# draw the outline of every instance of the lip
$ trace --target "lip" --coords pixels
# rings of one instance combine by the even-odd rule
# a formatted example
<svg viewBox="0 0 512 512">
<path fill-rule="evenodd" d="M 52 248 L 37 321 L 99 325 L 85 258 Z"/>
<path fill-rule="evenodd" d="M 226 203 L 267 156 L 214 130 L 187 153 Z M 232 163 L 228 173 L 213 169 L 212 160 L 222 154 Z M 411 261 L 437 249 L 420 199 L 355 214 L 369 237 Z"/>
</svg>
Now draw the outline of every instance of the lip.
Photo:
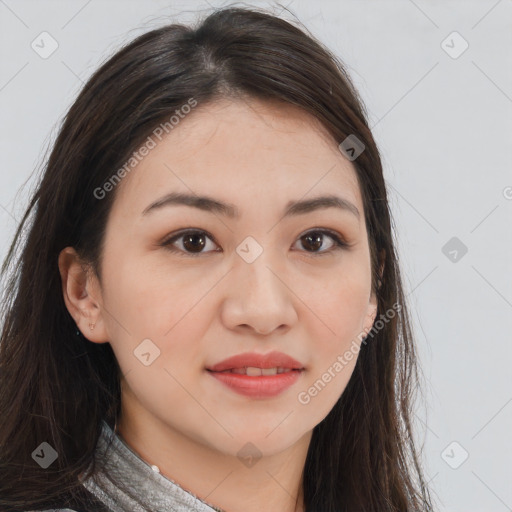
<svg viewBox="0 0 512 512">
<path fill-rule="evenodd" d="M 273 351 L 266 354 L 261 354 L 253 352 L 251 353 L 248 352 L 239 354 L 226 359 L 206 369 L 212 372 L 219 372 L 236 368 L 249 367 L 254 367 L 266 369 L 276 367 L 280 367 L 297 370 L 305 370 L 304 365 L 298 361 L 284 353 L 276 351 Z"/>
<path fill-rule="evenodd" d="M 276 396 L 283 392 L 297 382 L 305 370 L 293 370 L 285 373 L 268 376 L 250 376 L 239 374 L 208 371 L 208 374 L 237 393 L 252 398 L 268 398 Z"/>
<path fill-rule="evenodd" d="M 297 382 L 305 369 L 301 362 L 281 352 L 273 351 L 266 354 L 252 353 L 242 353 L 226 359 L 206 369 L 211 376 L 239 394 L 253 398 L 268 398 L 278 395 Z M 281 374 L 260 376 L 251 376 L 223 371 L 243 367 L 253 367 L 265 369 L 279 367 L 292 370 Z"/>
</svg>

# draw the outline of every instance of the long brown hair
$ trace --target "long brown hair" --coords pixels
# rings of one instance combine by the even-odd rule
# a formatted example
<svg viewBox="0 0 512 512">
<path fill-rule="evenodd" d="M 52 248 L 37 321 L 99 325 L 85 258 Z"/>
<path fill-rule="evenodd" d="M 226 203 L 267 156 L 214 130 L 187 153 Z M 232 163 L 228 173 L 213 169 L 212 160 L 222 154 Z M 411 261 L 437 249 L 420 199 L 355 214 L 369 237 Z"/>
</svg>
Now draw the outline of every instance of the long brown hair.
<svg viewBox="0 0 512 512">
<path fill-rule="evenodd" d="M 214 10 L 194 28 L 172 23 L 141 35 L 117 52 L 92 75 L 65 117 L 39 183 L 23 217 L 2 268 L 2 277 L 8 277 L 2 304 L 4 322 L 0 342 L 0 508 L 15 510 L 81 503 L 80 476 L 92 463 L 103 419 L 113 425 L 120 406 L 119 367 L 110 345 L 92 343 L 76 332 L 76 325 L 65 307 L 57 259 L 62 248 L 72 245 L 101 281 L 101 257 L 107 218 L 115 197 L 115 190 L 100 200 L 95 193 L 159 125 L 192 97 L 201 105 L 222 97 L 248 97 L 292 103 L 319 119 L 337 144 L 354 134 L 366 149 L 353 161 L 362 195 L 372 264 L 372 287 L 378 298 L 377 319 L 398 304 L 398 312 L 363 342 L 353 374 L 342 396 L 324 420 L 315 427 L 302 476 L 306 512 L 405 511 L 433 510 L 413 437 L 413 393 L 420 388 L 417 359 L 394 244 L 391 218 L 379 152 L 368 125 L 366 110 L 340 60 L 299 26 L 259 9 L 227 8 Z M 49 468 L 41 469 L 30 455 L 43 442 L 48 442 L 60 456 Z"/>
</svg>

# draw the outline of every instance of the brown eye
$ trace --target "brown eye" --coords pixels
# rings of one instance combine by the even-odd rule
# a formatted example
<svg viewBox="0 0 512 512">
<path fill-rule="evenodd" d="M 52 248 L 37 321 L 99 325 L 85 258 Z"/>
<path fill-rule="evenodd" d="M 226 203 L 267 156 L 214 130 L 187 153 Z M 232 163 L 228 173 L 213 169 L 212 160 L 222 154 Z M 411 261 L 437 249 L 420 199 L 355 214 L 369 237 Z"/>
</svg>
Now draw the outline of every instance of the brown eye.
<svg viewBox="0 0 512 512">
<path fill-rule="evenodd" d="M 184 248 L 188 251 L 195 252 L 200 252 L 206 246 L 205 238 L 203 234 L 191 233 L 193 234 L 188 234 L 183 236 L 183 244 Z"/>
<path fill-rule="evenodd" d="M 311 252 L 315 255 L 322 255 L 347 246 L 347 245 L 336 233 L 326 230 L 319 230 L 315 229 L 310 231 L 299 238 L 301 245 L 305 248 L 307 252 Z M 324 237 L 328 236 L 333 242 L 326 250 L 319 251 L 324 244 Z"/>
<path fill-rule="evenodd" d="M 213 237 L 204 230 L 190 229 L 176 234 L 161 244 L 168 250 L 172 252 L 177 253 L 181 256 L 198 256 L 212 252 L 221 252 L 221 249 L 216 249 L 217 245 Z M 320 256 L 331 253 L 334 251 L 349 246 L 336 232 L 324 229 L 313 229 L 300 237 L 296 242 L 301 242 L 302 248 L 313 256 Z M 332 241 L 330 246 L 321 250 L 324 246 L 326 237 Z"/>
<path fill-rule="evenodd" d="M 170 251 L 192 256 L 198 256 L 209 251 L 203 251 L 208 245 L 208 240 L 212 240 L 214 239 L 203 230 L 187 230 L 189 231 L 182 232 L 173 236 L 161 244 Z M 175 245 L 178 241 L 181 246 L 176 247 Z"/>
<path fill-rule="evenodd" d="M 303 245 L 306 249 L 316 251 L 322 247 L 323 243 L 323 234 L 316 232 L 311 232 L 303 237 L 302 236 Z"/>
</svg>

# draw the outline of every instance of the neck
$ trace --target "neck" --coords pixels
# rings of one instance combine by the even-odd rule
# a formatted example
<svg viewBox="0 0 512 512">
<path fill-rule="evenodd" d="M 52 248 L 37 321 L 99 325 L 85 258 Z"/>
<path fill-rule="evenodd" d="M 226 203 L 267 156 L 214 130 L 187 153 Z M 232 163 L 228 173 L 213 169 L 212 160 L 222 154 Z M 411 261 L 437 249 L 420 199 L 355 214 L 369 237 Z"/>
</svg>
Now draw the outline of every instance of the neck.
<svg viewBox="0 0 512 512">
<path fill-rule="evenodd" d="M 302 473 L 312 432 L 310 432 L 293 445 L 281 452 L 266 456 L 251 457 L 251 448 L 256 452 L 257 448 L 248 444 L 244 448 L 243 455 L 239 456 L 224 453 L 189 438 L 172 428 L 156 420 L 147 421 L 143 414 L 131 414 L 125 408 L 117 426 L 117 433 L 123 438 L 124 442 L 148 464 L 157 466 L 161 474 L 215 508 L 227 511 L 259 512 L 263 509 L 287 512 L 304 512 Z"/>
</svg>

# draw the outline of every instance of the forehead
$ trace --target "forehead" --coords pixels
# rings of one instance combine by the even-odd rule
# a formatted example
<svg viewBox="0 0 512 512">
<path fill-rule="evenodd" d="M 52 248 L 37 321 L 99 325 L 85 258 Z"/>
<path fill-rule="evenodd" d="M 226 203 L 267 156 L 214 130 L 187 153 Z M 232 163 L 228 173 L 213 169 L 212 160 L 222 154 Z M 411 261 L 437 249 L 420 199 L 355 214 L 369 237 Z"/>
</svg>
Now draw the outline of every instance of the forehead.
<svg viewBox="0 0 512 512">
<path fill-rule="evenodd" d="M 224 99 L 203 105 L 198 105 L 189 115 L 184 115 L 174 127 L 159 140 L 153 136 L 154 146 L 119 184 L 113 210 L 120 210 L 123 215 L 140 216 L 147 205 L 162 195 L 174 192 L 213 196 L 238 205 L 242 215 L 247 206 L 269 207 L 274 204 L 280 209 L 288 201 L 320 195 L 337 193 L 356 205 L 362 213 L 363 208 L 355 170 L 350 162 L 341 155 L 336 143 L 318 120 L 306 112 L 292 105 L 273 101 Z"/>
</svg>

